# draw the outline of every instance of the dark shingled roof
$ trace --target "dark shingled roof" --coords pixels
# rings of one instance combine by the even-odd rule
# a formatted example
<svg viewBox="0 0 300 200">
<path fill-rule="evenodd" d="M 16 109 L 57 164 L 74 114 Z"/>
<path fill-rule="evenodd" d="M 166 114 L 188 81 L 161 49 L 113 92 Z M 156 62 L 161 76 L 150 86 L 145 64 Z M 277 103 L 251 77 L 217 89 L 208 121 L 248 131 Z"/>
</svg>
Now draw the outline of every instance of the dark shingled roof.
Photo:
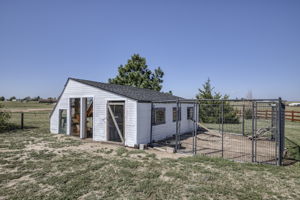
<svg viewBox="0 0 300 200">
<path fill-rule="evenodd" d="M 97 82 L 93 81 L 78 79 L 74 78 L 70 78 L 68 79 L 72 80 L 88 85 L 101 89 L 117 94 L 123 96 L 139 101 L 143 102 L 162 101 L 168 101 L 170 100 L 185 99 L 183 98 L 166 93 L 164 93 L 148 89 L 139 88 L 130 86 L 113 84 Z"/>
</svg>

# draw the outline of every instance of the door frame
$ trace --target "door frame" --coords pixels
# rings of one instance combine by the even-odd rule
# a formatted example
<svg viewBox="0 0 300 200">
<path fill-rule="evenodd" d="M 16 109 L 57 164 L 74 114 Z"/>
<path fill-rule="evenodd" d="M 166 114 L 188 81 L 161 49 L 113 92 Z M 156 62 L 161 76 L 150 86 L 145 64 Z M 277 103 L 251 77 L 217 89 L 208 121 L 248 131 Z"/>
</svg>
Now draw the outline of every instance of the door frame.
<svg viewBox="0 0 300 200">
<path fill-rule="evenodd" d="M 68 111 L 67 122 L 68 122 L 67 129 L 67 135 L 73 136 L 72 131 L 72 118 L 71 113 L 72 115 L 71 108 L 71 99 L 78 98 L 80 99 L 80 126 L 82 125 L 81 116 L 82 115 L 81 111 L 83 98 L 92 98 L 93 102 L 93 135 L 92 139 L 94 140 L 95 136 L 95 97 L 94 95 L 90 95 L 76 96 L 70 95 L 68 98 L 68 106 L 67 113 Z M 80 134 L 81 136 L 81 131 Z M 83 139 L 85 139 L 84 137 Z"/>
<path fill-rule="evenodd" d="M 126 117 L 125 112 L 125 100 L 108 100 L 106 106 L 106 141 L 111 142 L 117 143 L 125 145 L 126 141 L 126 139 L 125 135 L 126 131 L 125 132 L 126 128 L 125 129 L 126 125 L 125 115 Z M 123 136 L 124 141 L 122 142 L 110 141 L 109 138 L 109 127 L 108 129 L 109 124 L 108 115 L 110 114 L 108 108 L 109 105 L 122 105 L 123 107 Z"/>
</svg>

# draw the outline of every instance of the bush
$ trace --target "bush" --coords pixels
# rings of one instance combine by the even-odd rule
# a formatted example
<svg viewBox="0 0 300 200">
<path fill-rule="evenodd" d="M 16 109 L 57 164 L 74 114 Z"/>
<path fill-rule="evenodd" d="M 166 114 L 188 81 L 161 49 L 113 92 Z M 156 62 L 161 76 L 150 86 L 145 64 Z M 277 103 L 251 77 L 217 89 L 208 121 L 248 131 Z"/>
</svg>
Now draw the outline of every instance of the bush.
<svg viewBox="0 0 300 200">
<path fill-rule="evenodd" d="M 9 119 L 10 119 L 10 114 L 6 112 L 2 111 L 0 111 L 0 130 L 3 130 L 7 128 Z M 3 108 L 3 105 L 0 104 L 0 109 Z"/>
<path fill-rule="evenodd" d="M 245 111 L 244 115 L 245 119 L 252 119 L 252 111 L 249 107 L 248 109 L 245 109 Z"/>
</svg>

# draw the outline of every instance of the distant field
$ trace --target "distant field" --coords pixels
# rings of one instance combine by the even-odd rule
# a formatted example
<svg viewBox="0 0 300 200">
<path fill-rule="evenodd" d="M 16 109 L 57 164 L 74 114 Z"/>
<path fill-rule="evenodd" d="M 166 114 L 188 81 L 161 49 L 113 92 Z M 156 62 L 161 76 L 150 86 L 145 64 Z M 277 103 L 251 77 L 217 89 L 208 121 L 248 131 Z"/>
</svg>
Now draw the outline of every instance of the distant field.
<svg viewBox="0 0 300 200">
<path fill-rule="evenodd" d="M 54 104 L 39 103 L 34 101 L 28 102 L 21 102 L 17 101 L 15 102 L 0 102 L 0 104 L 4 105 L 4 109 L 7 110 L 16 112 L 17 111 L 26 111 L 30 110 L 34 111 L 45 110 L 52 110 L 54 106 Z"/>
<path fill-rule="evenodd" d="M 294 106 L 296 107 L 288 106 L 286 106 L 286 110 L 289 111 L 300 111 L 300 107 L 298 106 L 299 107 Z M 286 105 L 290 104 L 291 103 L 300 103 L 299 101 L 297 102 L 298 101 L 294 101 L 292 102 L 287 102 Z"/>
</svg>

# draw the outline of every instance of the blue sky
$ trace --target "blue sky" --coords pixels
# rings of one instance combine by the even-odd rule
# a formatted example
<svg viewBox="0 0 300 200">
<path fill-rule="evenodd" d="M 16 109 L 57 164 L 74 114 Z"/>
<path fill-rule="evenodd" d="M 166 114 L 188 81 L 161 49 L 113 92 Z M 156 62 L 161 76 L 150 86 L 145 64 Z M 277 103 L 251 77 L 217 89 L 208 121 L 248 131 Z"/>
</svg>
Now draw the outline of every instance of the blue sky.
<svg viewBox="0 0 300 200">
<path fill-rule="evenodd" d="M 102 1 L 82 0 L 32 1 L 0 0 L 0 96 L 9 97 L 13 95 L 19 97 L 39 95 L 45 97 L 59 95 L 68 77 L 74 77 L 104 82 L 108 79 L 115 76 L 119 65 L 125 63 L 132 54 L 137 53 L 146 58 L 151 70 L 159 66 L 165 71 L 163 91 L 172 90 L 174 94 L 192 99 L 209 76 L 217 91 L 229 94 L 231 98 L 244 97 L 250 89 L 255 98 L 276 98 L 280 96 L 288 100 L 300 100 L 300 0 L 294 0 L 247 0 L 218 0 L 183 0 L 179 1 L 171 0 L 150 0 L 112 0 Z"/>
</svg>

